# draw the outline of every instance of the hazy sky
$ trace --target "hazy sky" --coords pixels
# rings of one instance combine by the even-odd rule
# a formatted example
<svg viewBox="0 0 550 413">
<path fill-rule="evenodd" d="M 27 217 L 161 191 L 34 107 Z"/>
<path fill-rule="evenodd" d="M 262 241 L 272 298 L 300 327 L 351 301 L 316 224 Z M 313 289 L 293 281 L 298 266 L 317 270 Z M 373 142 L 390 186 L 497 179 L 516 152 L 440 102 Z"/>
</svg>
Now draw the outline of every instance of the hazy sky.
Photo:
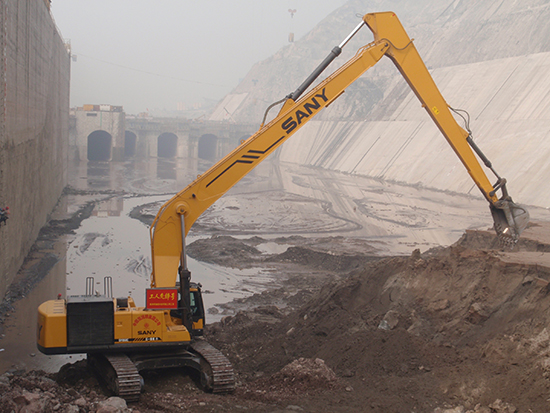
<svg viewBox="0 0 550 413">
<path fill-rule="evenodd" d="M 87 103 L 122 105 L 127 113 L 134 114 L 151 109 L 176 110 L 178 101 L 189 105 L 207 100 L 219 100 L 233 89 L 255 63 L 266 58 L 288 43 L 289 32 L 294 32 L 296 40 L 300 38 L 331 12 L 347 1 L 345 0 L 82 0 L 52 0 L 52 13 L 64 39 L 70 40 L 73 54 L 77 56 L 77 62 L 72 62 L 71 79 L 71 106 L 80 106 Z M 288 9 L 297 10 L 292 19 Z"/>
</svg>

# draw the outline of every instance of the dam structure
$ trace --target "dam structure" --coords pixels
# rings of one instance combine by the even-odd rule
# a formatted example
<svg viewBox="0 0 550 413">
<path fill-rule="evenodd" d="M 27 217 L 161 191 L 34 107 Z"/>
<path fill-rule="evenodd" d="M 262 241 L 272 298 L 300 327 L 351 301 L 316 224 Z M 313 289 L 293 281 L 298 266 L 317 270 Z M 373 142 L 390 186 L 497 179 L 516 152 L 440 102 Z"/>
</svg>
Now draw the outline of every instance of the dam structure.
<svg viewBox="0 0 550 413">
<path fill-rule="evenodd" d="M 71 110 L 69 134 L 69 151 L 76 160 L 81 161 L 117 162 L 135 158 L 141 159 L 158 158 L 176 159 L 174 158 L 198 158 L 214 162 L 222 157 L 238 146 L 241 140 L 246 139 L 255 132 L 255 125 L 247 124 L 238 124 L 221 121 L 190 120 L 183 118 L 143 118 L 126 115 L 122 106 L 89 104 Z"/>
</svg>

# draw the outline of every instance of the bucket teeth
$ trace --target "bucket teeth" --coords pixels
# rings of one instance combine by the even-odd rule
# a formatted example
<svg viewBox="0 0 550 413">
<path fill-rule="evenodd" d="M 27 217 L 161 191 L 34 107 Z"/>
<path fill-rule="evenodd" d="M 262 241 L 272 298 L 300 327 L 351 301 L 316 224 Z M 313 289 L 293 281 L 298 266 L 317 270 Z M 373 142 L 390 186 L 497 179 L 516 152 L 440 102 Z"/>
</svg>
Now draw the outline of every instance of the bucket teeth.
<svg viewBox="0 0 550 413">
<path fill-rule="evenodd" d="M 518 237 L 514 237 L 502 231 L 499 231 L 495 225 L 495 230 L 496 230 L 499 241 L 500 246 L 504 249 L 513 249 L 517 243 L 519 239 Z"/>
<path fill-rule="evenodd" d="M 498 236 L 501 246 L 505 248 L 512 248 L 516 245 L 523 230 L 527 227 L 529 220 L 529 214 L 526 208 L 520 205 L 515 204 L 510 200 L 499 201 L 498 207 L 491 205 L 490 209 L 493 217 L 494 224 L 494 228 Z"/>
</svg>

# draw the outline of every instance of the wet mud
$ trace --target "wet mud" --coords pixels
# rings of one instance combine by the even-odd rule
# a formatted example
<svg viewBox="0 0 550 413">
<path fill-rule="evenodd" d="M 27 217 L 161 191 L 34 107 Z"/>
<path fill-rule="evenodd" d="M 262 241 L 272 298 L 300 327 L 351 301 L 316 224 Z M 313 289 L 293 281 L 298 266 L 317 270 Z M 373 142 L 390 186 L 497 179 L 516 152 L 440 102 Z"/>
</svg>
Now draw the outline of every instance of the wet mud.
<svg viewBox="0 0 550 413">
<path fill-rule="evenodd" d="M 203 283 L 208 311 L 206 337 L 229 357 L 237 372 L 238 386 L 234 395 L 218 396 L 203 393 L 195 377 L 187 372 L 148 373 L 142 401 L 129 407 L 141 411 L 252 411 L 471 412 L 546 411 L 548 388 L 548 287 L 550 280 L 548 210 L 530 210 L 537 221 L 529 227 L 514 251 L 502 251 L 489 231 L 490 215 L 484 202 L 471 197 L 281 165 L 268 164 L 233 189 L 199 219 L 189 236 L 190 265 L 194 280 Z M 174 162 L 171 176 L 154 165 L 78 165 L 62 206 L 51 219 L 58 222 L 36 246 L 47 262 L 55 257 L 56 276 L 50 272 L 13 298 L 11 311 L 4 311 L 4 336 L 0 342 L 3 374 L 0 379 L 2 405 L 15 410 L 42 400 L 45 411 L 75 406 L 81 411 L 97 411 L 109 396 L 81 361 L 43 357 L 33 349 L 36 305 L 60 291 L 64 294 L 81 294 L 86 276 L 94 276 L 99 290 L 105 274 L 113 277 L 115 295 L 131 294 L 139 303 L 150 274 L 148 227 L 160 205 L 172 195 L 169 191 L 196 175 L 198 166 Z M 30 273 L 35 274 L 37 260 L 29 260 Z M 77 229 L 68 223 L 82 216 Z M 48 370 L 38 374 L 31 369 Z"/>
</svg>

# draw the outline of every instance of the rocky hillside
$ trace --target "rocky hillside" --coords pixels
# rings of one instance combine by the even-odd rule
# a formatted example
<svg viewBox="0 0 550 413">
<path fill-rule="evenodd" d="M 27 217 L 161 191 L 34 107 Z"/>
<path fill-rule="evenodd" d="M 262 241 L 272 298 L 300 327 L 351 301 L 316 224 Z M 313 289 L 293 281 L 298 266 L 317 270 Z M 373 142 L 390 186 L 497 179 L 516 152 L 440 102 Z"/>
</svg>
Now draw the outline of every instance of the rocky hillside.
<svg viewBox="0 0 550 413">
<path fill-rule="evenodd" d="M 212 115 L 212 119 L 223 119 L 231 114 L 231 118 L 238 122 L 259 123 L 267 106 L 293 91 L 323 59 L 335 45 L 339 44 L 358 23 L 364 13 L 392 10 L 396 12 L 410 36 L 415 39 L 415 43 L 429 68 L 444 67 L 550 51 L 550 27 L 547 23 L 550 12 L 550 0 L 449 0 L 351 0 L 329 15 L 304 37 L 285 47 L 269 58 L 256 64 L 234 91 L 221 102 Z M 322 119 L 379 120 L 384 117 L 387 104 L 381 101 L 385 96 L 384 91 L 399 77 L 389 61 L 379 65 L 350 87 L 342 98 L 335 104 L 338 108 L 322 114 Z M 358 48 L 372 40 L 371 32 L 366 27 L 346 47 L 329 72 L 352 56 Z M 391 100 L 396 101 L 409 91 L 403 83 L 398 90 L 393 90 Z"/>
<path fill-rule="evenodd" d="M 448 104 L 469 111 L 470 126 L 477 143 L 488 156 L 500 175 L 508 179 L 510 193 L 517 202 L 549 208 L 550 194 L 538 189 L 550 173 L 550 142 L 547 136 L 550 129 L 550 44 L 547 21 L 550 13 L 550 0 L 513 0 L 381 1 L 351 0 L 330 15 L 302 39 L 282 49 L 272 57 L 254 66 L 240 85 L 220 103 L 212 116 L 218 120 L 228 116 L 237 121 L 259 123 L 267 106 L 294 91 L 335 45 L 339 44 L 355 26 L 365 12 L 392 10 L 396 12 L 419 51 Z M 281 161 L 425 187 L 434 189 L 476 195 L 477 191 L 470 178 L 410 89 L 388 58 L 382 61 L 351 85 L 342 96 L 302 128 L 277 154 Z M 329 72 L 347 60 L 361 46 L 373 40 L 370 32 L 366 27 L 346 47 Z M 488 179 L 493 179 L 493 174 L 487 170 Z"/>
</svg>

